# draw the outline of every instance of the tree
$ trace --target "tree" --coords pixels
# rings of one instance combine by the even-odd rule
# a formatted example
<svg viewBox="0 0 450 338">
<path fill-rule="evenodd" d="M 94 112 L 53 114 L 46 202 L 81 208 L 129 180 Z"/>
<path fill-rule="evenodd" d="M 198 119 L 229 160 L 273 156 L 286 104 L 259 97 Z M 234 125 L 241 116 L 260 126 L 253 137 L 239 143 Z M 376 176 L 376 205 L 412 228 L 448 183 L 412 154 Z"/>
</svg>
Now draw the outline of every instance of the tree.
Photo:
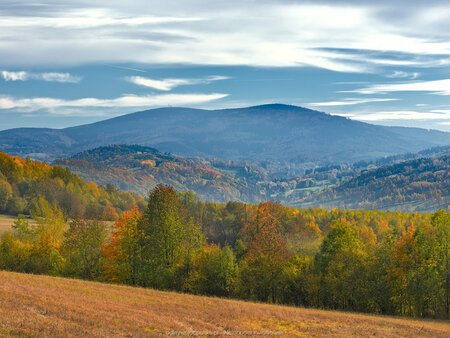
<svg viewBox="0 0 450 338">
<path fill-rule="evenodd" d="M 277 281 L 289 256 L 287 251 L 286 244 L 281 232 L 280 215 L 281 205 L 277 203 L 265 202 L 258 205 L 255 213 L 251 216 L 244 230 L 244 236 L 247 241 L 248 251 L 246 259 L 242 261 L 239 271 L 238 294 L 245 298 L 255 299 L 264 301 L 277 302 L 279 297 L 277 290 Z"/>
<path fill-rule="evenodd" d="M 442 314 L 442 317 L 450 318 L 450 243 L 450 214 L 444 210 L 440 210 L 434 214 L 432 218 L 432 223 L 435 233 L 435 240 L 432 246 L 436 253 L 436 267 L 441 294 L 436 296 L 441 298 L 441 309 L 437 310 Z"/>
<path fill-rule="evenodd" d="M 10 185 L 7 181 L 0 178 L 0 211 L 5 211 L 7 208 L 8 202 L 12 195 L 12 189 Z"/>
<path fill-rule="evenodd" d="M 107 204 L 103 210 L 102 215 L 102 219 L 106 221 L 116 221 L 119 217 L 118 213 L 117 213 L 115 208 L 110 204 Z"/>
<path fill-rule="evenodd" d="M 61 248 L 61 253 L 65 261 L 62 269 L 62 273 L 67 276 L 93 280 L 100 280 L 103 275 L 104 258 L 102 246 L 107 237 L 106 227 L 105 223 L 97 220 L 73 219 L 69 224 L 69 228 L 65 234 L 64 241 Z"/>
<path fill-rule="evenodd" d="M 143 272 L 139 283 L 143 285 L 167 289 L 174 287 L 174 275 L 175 269 L 178 264 L 185 264 L 185 261 L 192 252 L 192 248 L 199 247 L 203 244 L 202 228 L 194 223 L 188 212 L 178 198 L 176 191 L 170 186 L 159 185 L 149 193 L 148 205 L 138 225 L 138 230 L 140 234 L 139 241 L 142 251 L 142 265 L 139 269 Z"/>
<path fill-rule="evenodd" d="M 349 310 L 360 310 L 364 309 L 365 294 L 366 290 L 365 265 L 365 253 L 361 245 L 358 232 L 348 223 L 340 221 L 335 221 L 331 226 L 331 230 L 323 242 L 319 252 L 315 258 L 317 268 L 321 276 L 321 290 L 323 304 L 332 308 L 339 308 Z"/>
<path fill-rule="evenodd" d="M 435 213 L 430 224 L 421 227 L 411 226 L 403 233 L 398 242 L 393 253 L 393 258 L 388 269 L 388 278 L 393 290 L 392 300 L 398 313 L 404 315 L 426 317 L 448 317 L 449 275 L 449 258 L 450 222 L 448 214 L 442 210 Z"/>
<path fill-rule="evenodd" d="M 37 224 L 35 230 L 39 240 L 44 240 L 46 237 L 52 247 L 59 248 L 64 238 L 66 223 L 63 213 L 56 205 L 52 205 L 43 197 L 40 195 L 30 212 L 31 216 Z"/>
<path fill-rule="evenodd" d="M 138 283 L 139 277 L 139 271 L 141 256 L 141 249 L 139 241 L 140 232 L 138 230 L 138 225 L 142 216 L 137 206 L 129 211 L 124 211 L 121 218 L 115 222 L 113 231 L 112 231 L 109 242 L 104 244 L 103 250 L 106 260 L 104 268 L 105 272 L 105 278 L 110 281 L 134 285 Z"/>
<path fill-rule="evenodd" d="M 31 262 L 33 273 L 39 273 L 56 274 L 62 259 L 60 255 L 59 249 L 64 239 L 64 234 L 66 226 L 66 222 L 63 213 L 56 205 L 52 205 L 40 195 L 30 213 L 36 224 L 33 228 L 33 232 Z"/>
<path fill-rule="evenodd" d="M 183 289 L 195 293 L 200 294 L 222 296 L 227 296 L 231 294 L 233 284 L 236 272 L 236 264 L 234 254 L 230 247 L 226 246 L 223 250 L 218 246 L 213 244 L 198 249 L 192 260 L 189 274 Z"/>
</svg>

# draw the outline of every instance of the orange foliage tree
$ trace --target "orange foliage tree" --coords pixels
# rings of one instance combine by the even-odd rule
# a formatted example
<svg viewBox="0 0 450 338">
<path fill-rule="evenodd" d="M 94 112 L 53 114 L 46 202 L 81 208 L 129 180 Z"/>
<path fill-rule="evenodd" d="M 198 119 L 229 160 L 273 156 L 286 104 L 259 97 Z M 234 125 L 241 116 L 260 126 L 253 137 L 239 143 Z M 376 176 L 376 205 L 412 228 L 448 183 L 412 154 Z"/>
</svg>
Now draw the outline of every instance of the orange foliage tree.
<svg viewBox="0 0 450 338">
<path fill-rule="evenodd" d="M 138 223 L 142 216 L 137 206 L 129 211 L 124 211 L 121 218 L 115 222 L 114 227 L 109 242 L 103 245 L 103 251 L 106 258 L 106 262 L 104 267 L 106 280 L 114 282 L 136 285 L 139 273 L 138 269 L 140 258 L 140 248 L 138 244 L 139 233 L 137 228 Z"/>
</svg>

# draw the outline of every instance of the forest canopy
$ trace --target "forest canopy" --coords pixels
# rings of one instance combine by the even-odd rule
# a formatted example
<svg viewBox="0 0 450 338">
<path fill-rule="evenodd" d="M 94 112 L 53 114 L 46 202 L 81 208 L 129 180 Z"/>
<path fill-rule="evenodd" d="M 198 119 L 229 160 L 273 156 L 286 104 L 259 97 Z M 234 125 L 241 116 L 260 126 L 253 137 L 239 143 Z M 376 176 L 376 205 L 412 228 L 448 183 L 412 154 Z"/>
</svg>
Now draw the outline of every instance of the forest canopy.
<svg viewBox="0 0 450 338">
<path fill-rule="evenodd" d="M 253 205 L 236 202 L 221 204 L 201 201 L 193 192 L 177 192 L 172 187 L 160 185 L 150 192 L 145 207 L 136 206 L 122 213 L 111 230 L 102 220 L 77 217 L 66 221 L 61 210 L 40 197 L 32 213 L 34 224 L 20 215 L 12 230 L 3 235 L 0 244 L 0 269 L 64 276 L 201 294 L 311 307 L 419 317 L 449 318 L 449 260 L 450 214 L 443 210 L 430 214 L 356 210 L 297 209 L 270 202 Z"/>
</svg>

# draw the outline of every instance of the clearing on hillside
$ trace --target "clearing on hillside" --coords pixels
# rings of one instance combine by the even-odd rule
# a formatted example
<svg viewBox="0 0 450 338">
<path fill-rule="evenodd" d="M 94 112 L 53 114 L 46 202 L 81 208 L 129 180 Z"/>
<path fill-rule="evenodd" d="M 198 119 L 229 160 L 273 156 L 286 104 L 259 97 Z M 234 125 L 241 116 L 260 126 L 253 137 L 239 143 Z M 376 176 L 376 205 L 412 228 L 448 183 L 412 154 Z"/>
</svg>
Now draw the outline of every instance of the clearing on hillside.
<svg viewBox="0 0 450 338">
<path fill-rule="evenodd" d="M 1 235 L 1 234 L 11 229 L 11 227 L 14 223 L 15 220 L 17 220 L 17 217 L 13 216 L 6 215 L 0 214 L 0 237 Z"/>
<path fill-rule="evenodd" d="M 369 336 L 380 337 L 393 336 L 412 337 L 417 336 L 450 337 L 450 322 L 446 321 L 420 320 L 347 313 L 262 304 L 158 291 L 146 289 L 61 278 L 15 273 L 0 271 L 0 335 L 43 336 L 158 336 L 176 335 L 229 336 L 233 335 L 264 336 L 282 335 L 286 336 Z"/>
</svg>

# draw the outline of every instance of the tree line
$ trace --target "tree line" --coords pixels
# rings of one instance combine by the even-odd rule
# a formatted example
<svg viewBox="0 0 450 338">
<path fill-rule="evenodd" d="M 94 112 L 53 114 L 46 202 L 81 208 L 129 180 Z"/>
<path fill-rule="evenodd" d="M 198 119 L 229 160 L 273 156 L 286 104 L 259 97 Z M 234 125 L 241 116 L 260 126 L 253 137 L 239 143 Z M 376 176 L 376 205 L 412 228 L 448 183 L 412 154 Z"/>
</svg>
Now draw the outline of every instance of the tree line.
<svg viewBox="0 0 450 338">
<path fill-rule="evenodd" d="M 448 318 L 450 278 L 449 266 L 450 214 L 443 210 L 430 214 L 394 212 L 309 209 L 296 209 L 269 202 L 252 205 L 236 202 L 221 204 L 200 201 L 196 195 L 190 192 L 177 193 L 172 187 L 159 185 L 149 193 L 147 203 L 123 212 L 111 229 L 106 222 L 93 219 L 75 218 L 66 223 L 63 212 L 42 198 L 31 212 L 34 224 L 20 215 L 11 231 L 4 234 L 0 243 L 0 269 L 63 276 L 199 294 L 309 307 L 417 317 Z"/>
</svg>

